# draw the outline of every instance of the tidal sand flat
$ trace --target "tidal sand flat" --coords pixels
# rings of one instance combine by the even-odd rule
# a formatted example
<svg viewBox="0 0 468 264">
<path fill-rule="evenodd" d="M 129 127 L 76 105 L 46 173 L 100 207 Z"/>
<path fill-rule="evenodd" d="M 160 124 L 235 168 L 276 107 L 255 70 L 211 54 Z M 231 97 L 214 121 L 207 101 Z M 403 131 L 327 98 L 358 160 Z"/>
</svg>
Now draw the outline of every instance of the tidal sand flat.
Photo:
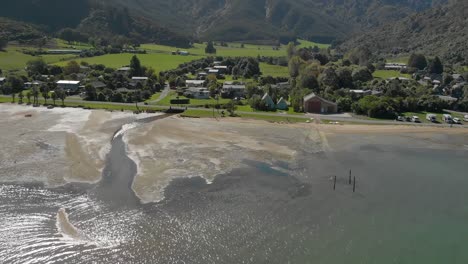
<svg viewBox="0 0 468 264">
<path fill-rule="evenodd" d="M 217 175 L 229 173 L 234 169 L 246 167 L 245 160 L 256 161 L 266 163 L 273 167 L 276 161 L 293 162 L 303 142 L 309 143 L 310 151 L 320 152 L 322 148 L 318 132 L 300 127 L 284 127 L 265 122 L 221 122 L 209 119 L 187 119 L 175 117 L 170 117 L 153 123 L 149 123 L 132 130 L 125 134 L 124 139 L 128 144 L 128 153 L 138 166 L 138 172 L 133 184 L 133 188 L 138 197 L 145 203 L 161 201 L 164 197 L 164 190 L 173 179 L 180 178 L 201 177 L 208 183 L 212 182 Z"/>
<path fill-rule="evenodd" d="M 36 108 L 14 105 L 0 104 L 0 132 L 2 130 L 0 159 L 1 181 L 6 182 L 37 182 L 44 183 L 49 186 L 58 186 L 70 182 L 78 182 L 95 183 L 100 180 L 106 156 L 110 149 L 110 142 L 114 132 L 124 124 L 130 122 L 136 117 L 130 113 L 115 113 L 68 108 L 56 108 L 52 110 L 41 108 Z"/>
</svg>

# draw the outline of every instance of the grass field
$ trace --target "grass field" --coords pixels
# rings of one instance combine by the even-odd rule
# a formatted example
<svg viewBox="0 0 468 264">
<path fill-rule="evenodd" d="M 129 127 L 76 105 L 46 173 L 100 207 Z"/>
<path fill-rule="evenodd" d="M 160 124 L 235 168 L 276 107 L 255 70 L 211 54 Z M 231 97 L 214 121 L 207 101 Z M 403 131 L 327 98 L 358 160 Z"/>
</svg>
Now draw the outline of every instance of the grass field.
<svg viewBox="0 0 468 264">
<path fill-rule="evenodd" d="M 42 58 L 48 63 L 55 63 L 61 61 L 70 59 L 76 57 L 75 55 L 51 55 L 33 56 L 22 53 L 20 49 L 16 47 L 9 47 L 4 51 L 0 51 L 0 69 L 9 71 L 10 70 L 20 70 L 25 68 L 27 62 L 38 58 Z"/>
<path fill-rule="evenodd" d="M 187 62 L 201 58 L 198 56 L 174 56 L 169 54 L 155 53 L 149 54 L 138 54 L 137 57 L 141 60 L 142 65 L 153 68 L 157 72 L 163 71 L 176 68 L 181 64 Z M 124 54 L 108 54 L 106 55 L 88 58 L 77 59 L 77 63 L 78 62 L 84 61 L 90 64 L 103 64 L 109 67 L 114 68 L 118 68 L 127 65 L 129 65 L 131 58 L 134 54 L 122 53 Z M 63 61 L 55 64 L 62 66 L 67 65 L 67 61 Z"/>
<path fill-rule="evenodd" d="M 219 103 L 220 105 L 228 103 L 231 99 L 224 99 L 220 98 L 219 101 L 213 98 L 209 98 L 211 99 L 190 99 L 190 104 L 186 106 L 198 107 L 208 105 L 215 105 Z M 157 105 L 164 106 L 169 106 L 171 105 L 170 101 L 173 99 L 177 99 L 177 94 L 175 91 L 171 91 L 166 97 L 157 103 Z M 187 98 L 183 96 L 179 96 L 179 99 L 184 99 Z"/>
<path fill-rule="evenodd" d="M 388 63 L 406 63 L 404 64 L 408 63 L 409 57 L 410 56 L 400 56 L 398 57 L 391 57 L 386 59 Z"/>
<path fill-rule="evenodd" d="M 377 78 L 386 79 L 394 77 L 402 77 L 409 78 L 412 76 L 408 74 L 403 74 L 398 71 L 388 70 L 376 70 L 373 74 L 374 77 Z"/>
<path fill-rule="evenodd" d="M 176 68 L 179 64 L 208 56 L 204 51 L 206 44 L 197 43 L 193 48 L 187 49 L 180 48 L 180 50 L 186 50 L 190 52 L 190 56 L 171 55 L 171 52 L 179 49 L 175 47 L 153 44 L 145 44 L 141 45 L 141 49 L 147 50 L 148 54 L 141 54 L 137 55 L 140 59 L 143 65 L 154 68 L 156 72 L 172 69 Z M 216 46 L 217 52 L 216 56 L 233 57 L 253 57 L 262 56 L 281 57 L 286 55 L 286 46 L 282 46 L 277 50 L 268 45 L 257 45 L 245 44 L 241 49 L 241 43 L 228 43 L 228 47 Z M 116 68 L 126 65 L 128 65 L 133 54 L 108 54 L 106 55 L 89 58 L 79 58 L 75 55 L 45 55 L 41 56 L 48 64 L 56 64 L 62 66 L 66 65 L 67 61 L 75 59 L 79 62 L 85 61 L 91 64 L 103 64 L 109 67 Z M 6 52 L 0 52 L 0 69 L 5 70 L 19 70 L 23 69 L 28 61 L 37 58 L 21 53 L 20 49 L 28 49 L 35 50 L 35 47 L 19 47 L 11 46 L 6 49 Z M 264 64 L 262 68 L 266 75 L 279 76 L 287 76 L 287 67 L 268 65 Z M 70 44 L 63 40 L 58 39 L 54 39 L 57 48 L 68 49 L 72 48 L 81 49 L 89 49 L 93 47 L 85 43 L 75 43 Z M 303 40 L 299 40 L 300 44 L 299 47 L 319 46 L 321 49 L 330 46 L 326 44 L 321 44 Z"/>
<path fill-rule="evenodd" d="M 260 63 L 260 69 L 263 75 L 266 76 L 271 75 L 269 76 L 276 77 L 289 77 L 289 71 L 288 67 L 275 65 L 271 65 L 266 63 Z"/>
<path fill-rule="evenodd" d="M 331 46 L 329 45 L 331 44 L 323 44 L 310 41 L 304 40 L 298 40 L 299 43 L 298 48 L 312 47 L 316 46 L 321 49 L 325 49 Z"/>
</svg>

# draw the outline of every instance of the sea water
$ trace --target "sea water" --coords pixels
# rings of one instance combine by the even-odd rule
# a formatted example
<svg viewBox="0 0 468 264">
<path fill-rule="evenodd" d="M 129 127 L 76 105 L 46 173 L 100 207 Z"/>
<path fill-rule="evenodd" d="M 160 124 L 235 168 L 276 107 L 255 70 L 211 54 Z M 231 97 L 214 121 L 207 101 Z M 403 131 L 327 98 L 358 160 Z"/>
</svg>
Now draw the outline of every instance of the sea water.
<svg viewBox="0 0 468 264">
<path fill-rule="evenodd" d="M 103 184 L 84 186 L 68 186 L 49 190 L 40 185 L 12 184 L 0 184 L 0 263 L 331 263 L 468 263 L 468 252 L 465 247 L 468 243 L 468 176 L 466 172 L 468 150 L 458 145 L 437 148 L 400 136 L 385 136 L 338 135 L 330 139 L 331 151 L 318 153 L 302 151 L 293 165 L 287 166 L 282 161 L 268 169 L 264 163 L 245 161 L 246 167 L 217 177 L 210 185 L 200 178 L 175 179 L 165 191 L 165 200 L 155 204 L 119 203 L 123 191 L 131 194 L 128 180 L 123 179 L 117 189 L 112 183 L 112 175 L 104 176 Z M 356 180 L 356 193 L 349 183 L 349 169 Z M 274 169 L 288 167 L 289 174 Z M 333 176 L 337 176 L 336 190 L 333 190 Z M 71 233 L 64 232 L 63 225 L 72 229 Z"/>
</svg>

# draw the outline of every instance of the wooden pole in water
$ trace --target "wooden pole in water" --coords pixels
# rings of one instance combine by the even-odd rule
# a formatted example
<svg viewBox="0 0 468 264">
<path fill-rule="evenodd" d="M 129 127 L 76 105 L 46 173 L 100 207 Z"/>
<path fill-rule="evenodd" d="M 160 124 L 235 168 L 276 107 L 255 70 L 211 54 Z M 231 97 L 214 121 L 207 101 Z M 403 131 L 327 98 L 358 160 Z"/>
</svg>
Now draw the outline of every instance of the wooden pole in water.
<svg viewBox="0 0 468 264">
<path fill-rule="evenodd" d="M 356 186 L 356 177 L 354 177 L 353 186 L 353 194 L 355 192 Z"/>
<path fill-rule="evenodd" d="M 334 176 L 334 183 L 333 190 L 336 190 L 336 184 L 337 176 Z"/>
<path fill-rule="evenodd" d="M 351 185 L 351 180 L 352 172 L 350 169 L 349 174 L 349 185 Z"/>
</svg>

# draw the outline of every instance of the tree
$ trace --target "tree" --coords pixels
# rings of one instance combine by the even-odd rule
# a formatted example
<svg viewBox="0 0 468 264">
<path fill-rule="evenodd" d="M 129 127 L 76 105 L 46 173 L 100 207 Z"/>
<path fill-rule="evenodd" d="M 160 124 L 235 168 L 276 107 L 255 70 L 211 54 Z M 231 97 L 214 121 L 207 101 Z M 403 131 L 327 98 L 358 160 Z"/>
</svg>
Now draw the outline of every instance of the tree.
<svg viewBox="0 0 468 264">
<path fill-rule="evenodd" d="M 94 86 L 88 84 L 88 85 L 85 86 L 85 99 L 91 101 L 95 101 L 97 98 L 97 93 L 95 87 L 92 87 Z"/>
<path fill-rule="evenodd" d="M 355 48 L 348 53 L 348 59 L 354 64 L 364 66 L 369 62 L 372 56 L 372 53 L 369 48 L 368 48 L 364 46 L 360 46 L 360 47 Z"/>
<path fill-rule="evenodd" d="M 33 104 L 34 106 L 38 106 L 39 105 L 39 101 L 38 100 L 40 92 L 38 87 L 34 86 L 32 89 L 33 100 Z"/>
<path fill-rule="evenodd" d="M 47 63 L 41 58 L 37 58 L 39 59 L 36 59 L 28 61 L 26 65 L 27 69 L 28 75 L 31 76 L 39 74 L 39 75 L 46 74 L 47 70 Z"/>
<path fill-rule="evenodd" d="M 0 35 L 0 51 L 2 51 L 7 47 L 8 43 L 8 39 L 4 37 L 1 37 Z"/>
<path fill-rule="evenodd" d="M 11 95 L 12 99 L 12 103 L 15 103 L 16 95 L 16 93 L 12 93 Z"/>
<path fill-rule="evenodd" d="M 320 74 L 319 79 L 321 84 L 328 87 L 332 87 L 334 89 L 338 89 L 340 85 L 339 79 L 338 76 L 333 68 L 327 68 L 322 72 L 324 73 Z"/>
<path fill-rule="evenodd" d="M 215 49 L 214 45 L 212 41 L 209 41 L 207 44 L 206 48 L 205 49 L 205 53 L 208 54 L 216 54 L 216 47 Z"/>
<path fill-rule="evenodd" d="M 443 65 L 439 57 L 436 56 L 430 63 L 428 69 L 429 73 L 438 74 L 442 74 L 444 69 Z"/>
<path fill-rule="evenodd" d="M 135 54 L 131 59 L 130 64 L 130 68 L 131 68 L 130 72 L 131 76 L 143 76 L 144 74 L 143 67 L 142 69 L 141 63 L 137 56 Z"/>
<path fill-rule="evenodd" d="M 56 92 L 53 91 L 51 94 L 51 98 L 53 101 L 53 102 L 54 107 L 56 105 L 56 101 L 58 97 Z"/>
<path fill-rule="evenodd" d="M 420 70 L 424 70 L 427 66 L 427 61 L 424 55 L 420 54 L 412 53 L 409 58 L 408 63 L 408 67 L 415 68 Z"/>
<path fill-rule="evenodd" d="M 49 87 L 47 85 L 43 85 L 41 88 L 41 92 L 45 102 L 43 103 L 46 105 L 47 105 L 47 101 L 50 97 L 49 92 Z"/>
<path fill-rule="evenodd" d="M 304 63 L 304 61 L 298 56 L 293 56 L 289 61 L 288 65 L 290 77 L 295 78 L 299 75 L 301 67 Z"/>
<path fill-rule="evenodd" d="M 14 76 L 9 76 L 6 83 L 4 86 L 6 86 L 10 88 L 12 90 L 9 92 L 17 93 L 23 90 L 24 83 L 21 79 Z"/>
<path fill-rule="evenodd" d="M 230 101 L 226 104 L 225 105 L 226 110 L 229 112 L 230 116 L 235 116 L 235 111 L 237 110 L 237 106 L 235 102 L 232 100 Z"/>
<path fill-rule="evenodd" d="M 22 90 L 19 94 L 18 92 L 19 104 L 23 104 L 23 101 L 24 95 Z"/>
<path fill-rule="evenodd" d="M 371 81 L 373 78 L 372 73 L 365 67 L 359 67 L 352 72 L 352 77 L 354 82 L 359 82 L 357 81 L 364 82 Z"/>
<path fill-rule="evenodd" d="M 77 62 L 73 60 L 73 61 L 68 62 L 68 63 L 64 68 L 64 73 L 67 75 L 76 74 L 80 72 L 80 66 Z"/>
<path fill-rule="evenodd" d="M 29 90 L 26 94 L 27 100 L 28 100 L 28 104 L 32 104 L 31 103 L 32 92 L 30 91 Z"/>
<path fill-rule="evenodd" d="M 64 88 L 57 88 L 55 91 L 55 93 L 58 99 L 60 99 L 62 102 L 62 106 L 65 106 L 64 101 L 66 97 L 66 92 L 62 89 Z"/>
<path fill-rule="evenodd" d="M 296 47 L 294 43 L 293 42 L 289 42 L 287 46 L 287 55 L 288 59 L 291 59 L 296 53 Z"/>
</svg>

